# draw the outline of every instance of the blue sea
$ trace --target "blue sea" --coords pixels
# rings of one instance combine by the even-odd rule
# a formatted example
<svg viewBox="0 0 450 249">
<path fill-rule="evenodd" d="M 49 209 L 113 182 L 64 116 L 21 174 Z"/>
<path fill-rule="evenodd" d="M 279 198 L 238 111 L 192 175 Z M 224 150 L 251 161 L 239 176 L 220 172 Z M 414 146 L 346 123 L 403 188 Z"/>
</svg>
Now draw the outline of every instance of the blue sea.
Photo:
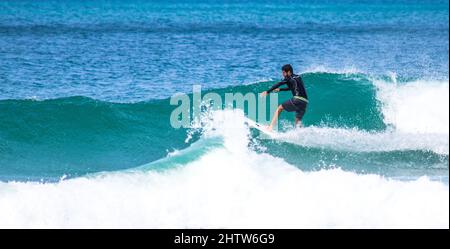
<svg viewBox="0 0 450 249">
<path fill-rule="evenodd" d="M 101 0 L 95 1 L 69 0 L 1 0 L 0 5 L 0 227 L 31 228 L 449 228 L 449 2 L 438 0 L 353 1 L 349 0 L 307 1 L 188 1 Z M 216 93 L 223 97 L 226 93 L 259 94 L 281 79 L 281 65 L 291 63 L 296 73 L 301 74 L 310 100 L 301 128 L 294 128 L 292 113 L 282 112 L 276 137 L 267 138 L 246 124 L 248 109 L 203 109 L 202 121 L 184 129 L 171 127 L 170 116 L 177 106 L 169 102 L 174 94 L 184 93 L 192 97 L 193 85 L 201 85 L 203 94 Z M 289 92 L 277 94 L 280 103 L 290 97 Z"/>
</svg>

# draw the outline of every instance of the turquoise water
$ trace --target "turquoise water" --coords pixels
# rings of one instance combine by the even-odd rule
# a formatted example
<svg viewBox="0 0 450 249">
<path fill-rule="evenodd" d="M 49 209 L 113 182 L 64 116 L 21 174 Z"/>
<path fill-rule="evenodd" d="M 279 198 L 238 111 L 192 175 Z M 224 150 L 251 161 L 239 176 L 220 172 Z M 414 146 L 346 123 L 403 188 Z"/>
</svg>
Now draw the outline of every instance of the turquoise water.
<svg viewBox="0 0 450 249">
<path fill-rule="evenodd" d="M 448 227 L 449 102 L 448 87 L 449 61 L 449 1 L 261 1 L 72 1 L 0 1 L 0 226 L 13 227 L 237 227 L 257 226 L 282 227 Z M 258 131 L 247 126 L 243 116 L 249 110 L 204 112 L 210 118 L 193 128 L 174 129 L 170 124 L 170 115 L 177 106 L 170 105 L 170 97 L 177 92 L 191 95 L 193 85 L 201 85 L 204 93 L 260 93 L 279 80 L 281 64 L 291 63 L 303 77 L 310 101 L 302 129 L 293 129 L 293 113 L 282 113 L 279 134 L 271 139 L 262 138 Z M 248 214 L 261 209 L 267 217 L 264 221 Z M 279 93 L 279 103 L 290 97 L 288 93 Z M 127 200 L 131 207 L 122 205 L 118 200 Z M 259 199 L 262 189 L 268 195 Z M 218 192 L 223 199 L 214 198 Z M 85 209 L 88 202 L 93 209 Z"/>
<path fill-rule="evenodd" d="M 174 129 L 170 124 L 170 115 L 177 105 L 170 105 L 169 99 L 162 99 L 131 103 L 114 103 L 78 96 L 45 100 L 0 100 L 2 124 L 0 122 L 1 174 L 3 180 L 57 180 L 64 175 L 73 177 L 101 171 L 110 171 L 131 168 L 165 157 L 169 152 L 186 148 L 193 142 L 198 141 L 199 135 L 186 143 L 188 129 Z M 367 151 L 348 151 L 348 146 L 336 145 L 326 148 L 321 145 L 282 143 L 278 141 L 261 141 L 268 146 L 270 154 L 278 156 L 303 169 L 316 170 L 336 165 L 358 172 L 371 172 L 387 175 L 437 175 L 446 176 L 448 172 L 448 142 L 438 139 L 433 141 L 434 133 L 427 136 L 411 133 L 406 135 L 386 151 L 381 147 L 393 137 L 379 135 L 382 141 L 374 141 L 374 148 Z M 391 124 L 386 124 L 380 102 L 377 98 L 377 90 L 371 79 L 362 74 L 304 73 L 304 78 L 311 101 L 303 122 L 307 127 L 322 127 L 347 130 L 351 133 L 344 135 L 356 143 L 360 136 L 369 137 L 374 134 L 381 134 L 396 128 Z M 275 82 L 260 82 L 254 84 L 239 86 L 233 86 L 203 92 L 203 96 L 209 92 L 219 93 L 224 100 L 225 93 L 260 93 Z M 293 113 L 284 113 L 281 118 L 280 129 L 292 127 Z M 279 97 L 279 102 L 289 98 L 289 93 L 281 93 Z M 367 135 L 352 134 L 353 130 L 367 133 Z M 446 147 L 447 151 L 437 151 L 435 147 Z M 411 143 L 409 147 L 404 148 L 404 143 Z M 336 137 L 336 142 L 340 142 L 343 138 Z M 387 86 L 393 82 L 384 82 Z M 335 135 L 335 131 L 327 135 Z"/>
</svg>

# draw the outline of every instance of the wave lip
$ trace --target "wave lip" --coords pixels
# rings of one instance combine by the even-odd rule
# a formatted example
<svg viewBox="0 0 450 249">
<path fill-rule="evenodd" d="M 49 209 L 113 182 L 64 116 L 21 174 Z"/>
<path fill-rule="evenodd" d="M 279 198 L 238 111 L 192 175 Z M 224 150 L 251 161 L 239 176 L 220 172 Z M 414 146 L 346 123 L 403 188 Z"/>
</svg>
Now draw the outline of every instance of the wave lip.
<svg viewBox="0 0 450 249">
<path fill-rule="evenodd" d="M 411 82 L 402 83 L 397 81 L 394 76 L 391 82 L 380 80 L 374 80 L 374 84 L 378 88 L 377 93 L 378 100 L 382 103 L 381 107 L 384 117 L 384 122 L 395 127 L 399 131 L 413 133 L 431 133 L 449 135 L 449 81 L 418 80 Z"/>
</svg>

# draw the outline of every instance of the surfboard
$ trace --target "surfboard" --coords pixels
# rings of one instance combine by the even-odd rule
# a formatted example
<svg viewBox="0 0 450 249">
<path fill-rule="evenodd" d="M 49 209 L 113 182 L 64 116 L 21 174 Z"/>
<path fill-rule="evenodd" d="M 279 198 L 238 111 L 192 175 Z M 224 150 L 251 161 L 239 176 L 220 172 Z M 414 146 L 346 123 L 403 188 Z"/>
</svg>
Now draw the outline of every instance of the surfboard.
<svg viewBox="0 0 450 249">
<path fill-rule="evenodd" d="M 249 126 L 250 127 L 256 129 L 261 132 L 265 134 L 270 136 L 274 136 L 275 134 L 276 133 L 272 131 L 268 131 L 265 126 L 262 125 L 250 119 L 247 119 L 246 122 Z"/>
</svg>

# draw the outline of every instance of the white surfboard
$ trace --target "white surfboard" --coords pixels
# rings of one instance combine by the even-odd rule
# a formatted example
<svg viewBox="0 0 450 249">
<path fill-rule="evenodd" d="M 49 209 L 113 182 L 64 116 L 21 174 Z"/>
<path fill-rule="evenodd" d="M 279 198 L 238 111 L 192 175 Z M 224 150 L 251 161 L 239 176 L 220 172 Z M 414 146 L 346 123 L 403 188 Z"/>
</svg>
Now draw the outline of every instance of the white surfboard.
<svg viewBox="0 0 450 249">
<path fill-rule="evenodd" d="M 246 121 L 249 126 L 250 127 L 254 128 L 265 134 L 274 137 L 276 133 L 272 131 L 267 130 L 266 127 L 250 119 L 247 119 Z"/>
</svg>

